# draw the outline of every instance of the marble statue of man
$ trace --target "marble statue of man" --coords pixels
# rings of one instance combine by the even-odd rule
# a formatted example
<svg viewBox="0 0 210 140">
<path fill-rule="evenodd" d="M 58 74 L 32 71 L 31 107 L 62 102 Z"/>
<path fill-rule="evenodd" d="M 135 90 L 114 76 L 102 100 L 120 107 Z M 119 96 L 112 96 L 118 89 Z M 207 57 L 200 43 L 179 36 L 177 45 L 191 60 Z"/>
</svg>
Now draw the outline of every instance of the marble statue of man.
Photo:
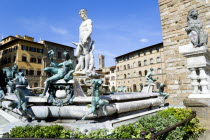
<svg viewBox="0 0 210 140">
<path fill-rule="evenodd" d="M 75 69 L 75 73 L 76 72 L 80 71 L 84 73 L 91 71 L 93 71 L 89 69 L 90 63 L 90 50 L 92 39 L 91 40 L 92 28 L 92 20 L 87 18 L 87 10 L 85 9 L 81 9 L 79 13 L 80 16 L 82 20 L 82 22 L 79 28 L 79 43 L 74 43 L 73 41 L 73 44 L 77 46 L 76 53 L 75 57 L 76 56 L 78 60 L 78 63 Z"/>
</svg>

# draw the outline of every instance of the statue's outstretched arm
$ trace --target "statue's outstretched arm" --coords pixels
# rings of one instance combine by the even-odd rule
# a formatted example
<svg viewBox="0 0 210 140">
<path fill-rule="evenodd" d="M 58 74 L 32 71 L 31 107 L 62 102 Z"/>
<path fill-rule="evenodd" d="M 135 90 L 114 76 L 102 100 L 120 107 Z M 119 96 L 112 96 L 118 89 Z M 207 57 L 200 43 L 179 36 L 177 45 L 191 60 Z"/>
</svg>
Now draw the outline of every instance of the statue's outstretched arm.
<svg viewBox="0 0 210 140">
<path fill-rule="evenodd" d="M 53 60 L 50 65 L 50 66 L 57 67 L 60 65 L 55 62 Z"/>
<path fill-rule="evenodd" d="M 63 66 L 63 62 L 59 64 L 57 65 L 59 66 Z"/>
</svg>

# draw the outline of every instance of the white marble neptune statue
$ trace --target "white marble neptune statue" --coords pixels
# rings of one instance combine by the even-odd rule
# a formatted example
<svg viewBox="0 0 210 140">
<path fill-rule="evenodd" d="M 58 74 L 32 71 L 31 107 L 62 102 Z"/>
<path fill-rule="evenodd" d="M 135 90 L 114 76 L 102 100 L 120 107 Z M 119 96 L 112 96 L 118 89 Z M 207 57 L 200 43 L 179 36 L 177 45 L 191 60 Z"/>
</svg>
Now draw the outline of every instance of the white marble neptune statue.
<svg viewBox="0 0 210 140">
<path fill-rule="evenodd" d="M 73 42 L 73 44 L 77 46 L 76 51 L 75 57 L 76 55 L 78 62 L 78 63 L 75 68 L 75 73 L 82 73 L 84 74 L 89 73 L 93 71 L 94 61 L 94 57 L 92 57 L 93 52 L 94 48 L 94 42 L 91 38 L 92 30 L 92 20 L 87 18 L 87 10 L 85 9 L 81 9 L 79 13 L 80 16 L 82 20 L 82 22 L 79 28 L 79 43 L 77 43 Z"/>
</svg>

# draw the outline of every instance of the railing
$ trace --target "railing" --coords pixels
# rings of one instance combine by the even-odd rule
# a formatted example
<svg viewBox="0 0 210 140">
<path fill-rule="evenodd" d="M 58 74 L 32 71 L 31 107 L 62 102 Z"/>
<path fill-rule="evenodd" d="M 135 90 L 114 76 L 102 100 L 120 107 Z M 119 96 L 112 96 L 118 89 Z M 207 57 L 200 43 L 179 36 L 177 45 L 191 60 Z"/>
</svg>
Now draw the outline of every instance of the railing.
<svg viewBox="0 0 210 140">
<path fill-rule="evenodd" d="M 165 129 L 156 133 L 154 132 L 156 131 L 155 128 L 151 128 L 150 130 L 151 134 L 150 140 L 155 140 L 157 137 L 167 133 L 171 131 L 176 129 L 178 127 L 185 124 L 187 122 L 191 120 L 196 117 L 196 113 L 197 112 L 193 111 L 191 116 L 187 118 L 180 122 L 176 123 L 176 124 Z M 144 131 L 141 132 L 142 138 L 144 140 L 145 140 L 145 135 L 149 134 L 148 133 Z"/>
<path fill-rule="evenodd" d="M 151 128 L 149 131 L 151 132 L 151 135 L 150 140 L 155 140 L 157 137 L 167 133 L 171 131 L 176 129 L 178 127 L 185 124 L 187 122 L 191 120 L 196 117 L 196 113 L 197 112 L 193 111 L 191 116 L 187 118 L 180 122 L 176 123 L 176 124 L 165 129 L 156 133 L 154 132 L 156 131 L 155 128 Z M 0 138 L 0 140 L 94 140 L 92 139 L 76 139 L 72 138 L 68 139 L 56 138 Z M 145 136 L 149 133 L 145 131 L 141 131 L 140 134 L 141 134 L 141 138 L 129 139 L 119 139 L 122 140 L 146 140 Z M 104 139 L 94 139 L 97 140 L 106 140 Z M 115 139 L 107 139 L 110 140 L 117 140 Z"/>
</svg>

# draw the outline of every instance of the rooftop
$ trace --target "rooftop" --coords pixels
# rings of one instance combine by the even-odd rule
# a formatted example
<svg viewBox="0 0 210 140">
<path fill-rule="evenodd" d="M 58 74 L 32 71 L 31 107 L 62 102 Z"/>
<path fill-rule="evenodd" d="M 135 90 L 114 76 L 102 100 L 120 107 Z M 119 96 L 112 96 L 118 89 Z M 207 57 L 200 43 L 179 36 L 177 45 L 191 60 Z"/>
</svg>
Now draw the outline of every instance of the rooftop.
<svg viewBox="0 0 210 140">
<path fill-rule="evenodd" d="M 10 35 L 10 36 L 4 38 L 0 41 L 5 41 L 7 38 L 12 38 L 12 40 L 7 41 L 9 42 L 2 43 L 0 42 L 0 46 L 3 47 L 9 44 L 19 40 L 23 40 L 29 42 L 31 42 L 42 45 L 44 44 L 41 42 L 36 42 L 35 43 L 34 38 L 27 36 L 26 35 L 22 37 L 22 36 L 19 35 L 13 36 Z M 41 40 L 44 41 L 46 43 L 52 43 L 50 44 L 60 45 L 66 47 L 68 47 L 74 49 L 76 48 L 69 46 L 53 42 L 45 40 Z"/>
<path fill-rule="evenodd" d="M 68 47 L 74 49 L 76 48 L 69 46 L 57 43 L 45 40 L 42 40 L 46 43 L 50 43 L 56 45 L 60 45 L 66 47 Z"/>
<path fill-rule="evenodd" d="M 154 47 L 155 46 L 163 45 L 163 42 L 156 44 L 146 47 L 136 50 L 135 50 L 131 52 L 129 52 L 125 54 L 123 54 L 119 56 L 115 57 L 115 59 L 123 56 L 137 52 L 141 50 L 142 50 Z"/>
</svg>

